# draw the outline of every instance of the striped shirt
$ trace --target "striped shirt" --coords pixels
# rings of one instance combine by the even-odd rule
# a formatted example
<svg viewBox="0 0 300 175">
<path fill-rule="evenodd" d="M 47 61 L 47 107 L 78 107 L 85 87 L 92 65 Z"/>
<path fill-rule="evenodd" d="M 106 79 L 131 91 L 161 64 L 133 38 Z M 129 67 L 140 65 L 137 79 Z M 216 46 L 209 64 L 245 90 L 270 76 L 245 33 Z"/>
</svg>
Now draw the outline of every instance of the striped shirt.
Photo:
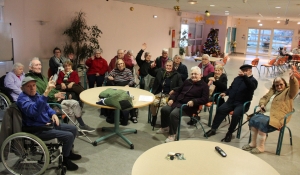
<svg viewBox="0 0 300 175">
<path fill-rule="evenodd" d="M 131 73 L 130 69 L 126 68 L 125 69 L 121 71 L 118 69 L 114 69 L 110 72 L 108 76 L 112 76 L 113 77 L 115 82 L 119 82 L 130 81 L 128 85 L 130 85 L 128 86 L 134 85 L 134 78 L 132 72 Z"/>
</svg>

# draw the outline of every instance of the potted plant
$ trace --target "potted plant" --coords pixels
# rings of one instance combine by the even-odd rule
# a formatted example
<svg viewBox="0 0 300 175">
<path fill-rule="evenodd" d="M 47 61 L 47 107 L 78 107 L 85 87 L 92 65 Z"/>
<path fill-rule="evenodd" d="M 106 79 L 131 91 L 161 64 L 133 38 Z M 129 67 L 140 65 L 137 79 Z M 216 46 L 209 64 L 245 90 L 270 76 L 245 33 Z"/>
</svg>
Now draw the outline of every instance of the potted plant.
<svg viewBox="0 0 300 175">
<path fill-rule="evenodd" d="M 98 49 L 102 50 L 99 44 L 98 38 L 101 37 L 102 31 L 96 25 L 90 26 L 87 25 L 85 18 L 85 13 L 81 11 L 76 13 L 77 15 L 71 22 L 71 26 L 64 31 L 63 34 L 68 36 L 70 40 L 65 44 L 64 49 L 64 54 L 67 55 L 70 53 L 74 53 L 75 57 L 74 56 L 73 65 L 74 63 L 76 68 L 82 61 L 93 54 L 94 49 Z"/>
<path fill-rule="evenodd" d="M 186 30 L 185 29 L 182 33 L 180 32 L 181 34 L 181 38 L 179 40 L 179 55 L 183 56 L 185 53 L 185 48 L 188 44 L 188 35 Z"/>
</svg>

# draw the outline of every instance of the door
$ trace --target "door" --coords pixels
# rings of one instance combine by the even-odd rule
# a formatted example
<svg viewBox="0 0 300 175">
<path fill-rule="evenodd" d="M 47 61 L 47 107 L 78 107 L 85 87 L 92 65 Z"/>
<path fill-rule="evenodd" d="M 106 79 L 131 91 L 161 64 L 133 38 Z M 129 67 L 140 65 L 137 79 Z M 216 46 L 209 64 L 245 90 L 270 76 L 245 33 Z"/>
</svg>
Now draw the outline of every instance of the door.
<svg viewBox="0 0 300 175">
<path fill-rule="evenodd" d="M 247 54 L 262 55 L 269 55 L 271 52 L 270 45 L 270 41 L 272 30 L 266 29 L 260 29 L 250 28 L 249 30 L 248 28 L 248 33 L 247 50 Z"/>
</svg>

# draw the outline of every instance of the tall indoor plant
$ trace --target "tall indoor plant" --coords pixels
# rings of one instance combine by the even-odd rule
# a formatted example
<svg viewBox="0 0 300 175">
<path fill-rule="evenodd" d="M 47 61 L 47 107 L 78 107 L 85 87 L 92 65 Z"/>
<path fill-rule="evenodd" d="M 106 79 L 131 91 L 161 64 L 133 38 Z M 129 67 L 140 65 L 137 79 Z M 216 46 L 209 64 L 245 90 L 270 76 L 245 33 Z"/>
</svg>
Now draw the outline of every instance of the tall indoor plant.
<svg viewBox="0 0 300 175">
<path fill-rule="evenodd" d="M 75 17 L 71 22 L 71 26 L 64 31 L 63 34 L 68 36 L 69 37 L 69 41 L 65 43 L 64 50 L 64 54 L 67 55 L 70 53 L 74 53 L 75 57 L 73 62 L 75 66 L 79 65 L 81 61 L 91 56 L 94 50 L 94 49 L 98 49 L 102 50 L 99 44 L 98 38 L 101 37 L 102 32 L 98 27 L 97 25 L 89 26 L 87 25 L 84 12 L 80 11 L 81 12 L 76 12 L 76 16 Z"/>
<path fill-rule="evenodd" d="M 185 30 L 181 33 L 180 31 L 181 35 L 181 38 L 179 40 L 179 55 L 183 56 L 185 52 L 185 48 L 188 44 L 188 35 L 186 30 Z"/>
</svg>

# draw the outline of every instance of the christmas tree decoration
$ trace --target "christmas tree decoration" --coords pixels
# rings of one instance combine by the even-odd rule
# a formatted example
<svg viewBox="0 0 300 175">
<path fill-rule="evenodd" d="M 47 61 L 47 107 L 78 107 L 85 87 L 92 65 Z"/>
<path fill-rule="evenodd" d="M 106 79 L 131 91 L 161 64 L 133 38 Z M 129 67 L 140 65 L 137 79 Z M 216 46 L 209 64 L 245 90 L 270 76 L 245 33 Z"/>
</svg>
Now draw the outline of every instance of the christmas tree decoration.
<svg viewBox="0 0 300 175">
<path fill-rule="evenodd" d="M 204 47 L 203 50 L 205 54 L 214 55 L 219 55 L 220 53 L 220 49 L 218 41 L 218 35 L 219 29 L 215 29 L 211 28 L 209 33 L 207 37 L 207 41 L 204 43 Z"/>
</svg>

